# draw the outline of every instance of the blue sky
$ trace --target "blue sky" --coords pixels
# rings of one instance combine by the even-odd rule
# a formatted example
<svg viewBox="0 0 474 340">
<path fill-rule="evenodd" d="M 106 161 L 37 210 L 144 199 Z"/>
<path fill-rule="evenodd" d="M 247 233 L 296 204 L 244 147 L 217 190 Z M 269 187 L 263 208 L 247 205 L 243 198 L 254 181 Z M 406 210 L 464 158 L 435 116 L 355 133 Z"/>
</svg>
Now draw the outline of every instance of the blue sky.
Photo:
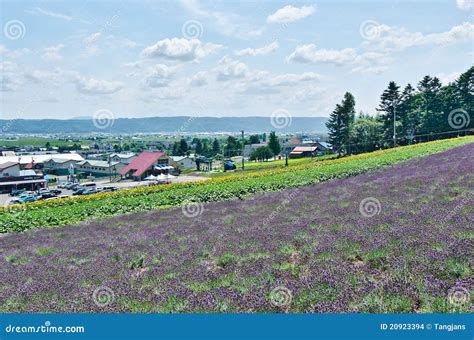
<svg viewBox="0 0 474 340">
<path fill-rule="evenodd" d="M 381 93 L 391 79 L 402 85 L 415 84 L 426 74 L 439 76 L 444 83 L 451 81 L 473 64 L 474 50 L 474 0 L 422 1 L 209 1 L 186 0 L 178 1 L 87 1 L 1 1 L 2 40 L 0 44 L 1 62 L 1 118 L 67 118 L 92 115 L 99 110 L 108 110 L 118 117 L 171 116 L 183 115 L 200 116 L 269 116 L 276 110 L 287 110 L 293 116 L 328 116 L 347 90 L 355 94 L 357 110 L 373 114 Z"/>
</svg>

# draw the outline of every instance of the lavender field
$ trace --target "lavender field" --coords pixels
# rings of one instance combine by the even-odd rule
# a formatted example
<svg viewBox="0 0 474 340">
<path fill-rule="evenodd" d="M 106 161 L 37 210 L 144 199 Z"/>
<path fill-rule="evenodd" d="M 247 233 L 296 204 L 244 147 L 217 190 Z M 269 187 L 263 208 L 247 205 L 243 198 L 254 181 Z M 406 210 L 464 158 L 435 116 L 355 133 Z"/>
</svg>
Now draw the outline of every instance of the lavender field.
<svg viewBox="0 0 474 340">
<path fill-rule="evenodd" d="M 137 312 L 182 313 L 198 312 L 229 313 L 233 312 L 322 313 L 356 312 L 367 313 L 450 313 L 473 311 L 470 294 L 474 284 L 472 272 L 474 203 L 474 143 L 358 176 L 280 192 L 255 195 L 246 199 L 134 214 L 52 229 L 42 229 L 0 236 L 0 312 Z"/>
</svg>

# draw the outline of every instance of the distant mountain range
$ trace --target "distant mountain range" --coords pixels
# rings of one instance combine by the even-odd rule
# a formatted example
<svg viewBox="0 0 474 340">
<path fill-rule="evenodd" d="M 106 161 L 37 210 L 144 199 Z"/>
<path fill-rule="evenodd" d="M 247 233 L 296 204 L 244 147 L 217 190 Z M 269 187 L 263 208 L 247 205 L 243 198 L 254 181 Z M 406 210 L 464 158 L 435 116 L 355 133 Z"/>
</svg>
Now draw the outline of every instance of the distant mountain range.
<svg viewBox="0 0 474 340">
<path fill-rule="evenodd" d="M 268 117 L 197 117 L 179 116 L 174 117 L 126 118 L 120 118 L 113 120 L 99 120 L 95 121 L 91 118 L 79 117 L 75 119 L 63 120 L 46 119 L 36 120 L 29 119 L 7 120 L 0 120 L 0 129 L 2 133 L 15 134 L 50 134 L 73 133 L 109 133 L 113 134 L 138 133 L 197 133 L 238 132 L 244 129 L 246 133 L 260 133 L 272 131 L 294 133 L 326 133 L 326 117 L 298 117 L 275 119 Z"/>
</svg>

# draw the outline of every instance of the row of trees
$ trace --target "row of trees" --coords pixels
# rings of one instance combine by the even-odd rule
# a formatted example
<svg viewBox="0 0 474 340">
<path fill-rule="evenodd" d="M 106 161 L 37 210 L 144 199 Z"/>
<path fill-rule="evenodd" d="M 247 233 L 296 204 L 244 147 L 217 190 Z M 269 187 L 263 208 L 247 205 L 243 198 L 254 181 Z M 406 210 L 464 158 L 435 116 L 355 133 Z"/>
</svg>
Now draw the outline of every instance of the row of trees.
<svg viewBox="0 0 474 340">
<path fill-rule="evenodd" d="M 443 87 L 438 77 L 425 76 L 417 85 L 416 89 L 409 84 L 402 89 L 394 81 L 390 82 L 386 90 L 382 93 L 376 116 L 371 116 L 361 113 L 356 117 L 354 96 L 347 91 L 342 101 L 331 114 L 326 125 L 329 133 L 329 141 L 339 153 L 356 153 L 365 152 L 397 145 L 406 145 L 416 142 L 451 137 L 474 127 L 474 122 L 472 118 L 474 114 L 474 66 L 460 76 L 457 80 Z"/>
</svg>

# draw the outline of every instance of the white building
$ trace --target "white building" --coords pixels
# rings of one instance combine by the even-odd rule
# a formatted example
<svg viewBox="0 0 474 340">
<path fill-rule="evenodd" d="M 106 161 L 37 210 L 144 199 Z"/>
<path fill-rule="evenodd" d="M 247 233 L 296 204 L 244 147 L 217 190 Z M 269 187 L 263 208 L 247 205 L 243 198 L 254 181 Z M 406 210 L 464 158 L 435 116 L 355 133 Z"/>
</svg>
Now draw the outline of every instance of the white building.
<svg viewBox="0 0 474 340">
<path fill-rule="evenodd" d="M 185 170 L 196 169 L 196 166 L 195 159 L 191 157 L 187 156 L 171 156 L 172 161 L 182 170 Z"/>
<path fill-rule="evenodd" d="M 112 163 L 113 162 L 119 162 L 125 164 L 129 164 L 135 159 L 136 155 L 135 153 L 114 153 L 110 155 Z"/>
<path fill-rule="evenodd" d="M 0 164 L 0 176 L 3 177 L 15 177 L 20 176 L 20 167 L 18 162 L 7 162 Z"/>
<path fill-rule="evenodd" d="M 99 177 L 101 176 L 116 175 L 118 171 L 125 167 L 127 165 L 119 162 L 111 162 L 110 165 L 108 161 L 90 160 L 85 160 L 80 162 L 76 163 L 75 170 L 85 173 L 90 176 L 95 176 Z"/>
</svg>

